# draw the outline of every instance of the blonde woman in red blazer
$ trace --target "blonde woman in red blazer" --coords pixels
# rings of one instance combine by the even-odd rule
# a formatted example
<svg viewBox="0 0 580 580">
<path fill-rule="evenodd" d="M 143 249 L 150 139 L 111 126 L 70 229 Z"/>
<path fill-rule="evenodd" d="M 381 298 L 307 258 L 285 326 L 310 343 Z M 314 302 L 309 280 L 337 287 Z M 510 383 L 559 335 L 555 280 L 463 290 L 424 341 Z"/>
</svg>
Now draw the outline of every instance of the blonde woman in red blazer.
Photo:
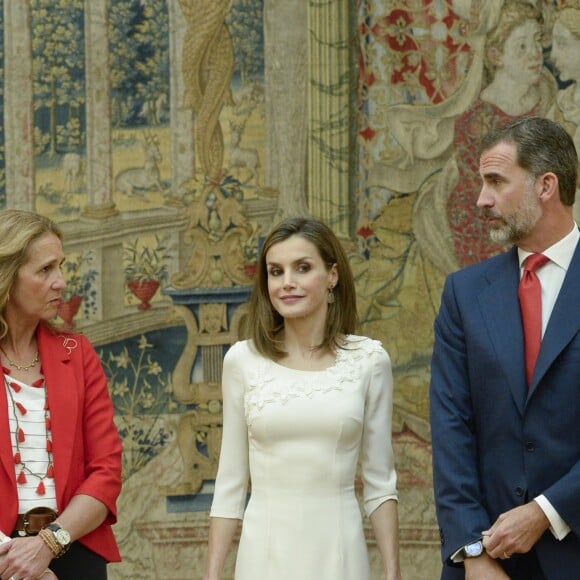
<svg viewBox="0 0 580 580">
<path fill-rule="evenodd" d="M 62 232 L 52 221 L 31 212 L 0 210 L 0 354 L 4 383 L 0 388 L 0 530 L 13 539 L 0 545 L 0 579 L 50 578 L 53 571 L 60 580 L 101 580 L 107 578 L 106 563 L 121 560 L 111 526 L 117 520 L 116 501 L 121 489 L 121 442 L 113 420 L 113 406 L 109 395 L 106 378 L 96 352 L 85 337 L 55 329 L 49 323 L 55 316 L 65 282 L 60 268 L 63 261 Z"/>
</svg>

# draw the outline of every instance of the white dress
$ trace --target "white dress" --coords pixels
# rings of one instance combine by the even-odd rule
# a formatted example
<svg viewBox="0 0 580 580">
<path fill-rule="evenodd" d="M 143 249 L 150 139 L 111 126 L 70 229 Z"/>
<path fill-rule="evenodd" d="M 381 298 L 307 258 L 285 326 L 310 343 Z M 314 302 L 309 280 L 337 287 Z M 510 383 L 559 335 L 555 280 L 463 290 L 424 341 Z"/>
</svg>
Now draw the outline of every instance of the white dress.
<svg viewBox="0 0 580 580">
<path fill-rule="evenodd" d="M 248 340 L 234 344 L 225 356 L 222 381 L 224 428 L 219 466 L 211 513 L 211 517 L 244 518 L 236 565 L 235 580 L 369 580 L 370 572 L 360 509 L 355 494 L 355 475 L 359 458 L 364 486 L 364 508 L 369 515 L 384 501 L 397 498 L 396 478 L 391 440 L 392 394 L 393 385 L 390 358 L 379 342 L 364 337 L 348 336 L 346 349 L 339 349 L 333 366 L 323 371 L 303 371 L 286 368 L 256 353 Z M 251 480 L 251 496 L 246 509 L 248 476 Z"/>
</svg>

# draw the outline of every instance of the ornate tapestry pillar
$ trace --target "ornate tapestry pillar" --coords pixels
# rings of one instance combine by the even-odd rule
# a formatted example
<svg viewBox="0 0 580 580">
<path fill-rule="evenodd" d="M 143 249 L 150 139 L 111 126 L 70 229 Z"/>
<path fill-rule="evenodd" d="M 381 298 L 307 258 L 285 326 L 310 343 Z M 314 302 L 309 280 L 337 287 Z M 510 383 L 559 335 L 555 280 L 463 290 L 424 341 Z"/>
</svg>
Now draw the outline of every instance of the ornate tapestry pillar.
<svg viewBox="0 0 580 580">
<path fill-rule="evenodd" d="M 107 0 L 87 0 L 84 4 L 85 24 L 86 80 L 87 187 L 88 191 L 88 205 L 83 208 L 81 215 L 86 218 L 104 219 L 118 213 L 112 198 L 111 120 L 108 52 L 107 9 Z"/>
<path fill-rule="evenodd" d="M 276 221 L 288 215 L 307 215 L 306 190 L 307 127 L 307 52 L 308 38 L 307 23 L 308 3 L 303 0 L 264 0 L 264 36 L 266 111 L 266 186 L 279 191 L 278 206 Z"/>
<path fill-rule="evenodd" d="M 34 188 L 33 102 L 31 30 L 29 2 L 21 1 L 4 1 L 4 34 L 5 38 L 4 89 L 5 160 L 6 176 L 7 207 L 26 210 L 34 210 Z"/>
<path fill-rule="evenodd" d="M 355 174 L 353 132 L 352 127 L 356 120 L 355 106 L 353 89 L 356 85 L 356 62 L 351 62 L 352 49 L 350 39 L 352 16 L 349 0 L 332 0 L 328 2 L 311 3 L 308 12 L 308 153 L 307 190 L 309 194 L 309 207 L 311 214 L 332 225 L 336 233 L 343 238 L 349 238 L 350 193 L 352 189 L 351 176 Z"/>
<path fill-rule="evenodd" d="M 181 9 L 179 0 L 168 0 L 167 4 L 168 8 L 170 36 L 169 40 L 170 62 L 170 110 L 172 191 L 173 197 L 179 197 L 181 185 L 191 179 L 195 172 L 195 147 L 193 141 L 193 120 L 191 111 L 183 107 L 185 84 L 182 73 L 184 40 L 187 27 L 185 18 Z"/>
</svg>

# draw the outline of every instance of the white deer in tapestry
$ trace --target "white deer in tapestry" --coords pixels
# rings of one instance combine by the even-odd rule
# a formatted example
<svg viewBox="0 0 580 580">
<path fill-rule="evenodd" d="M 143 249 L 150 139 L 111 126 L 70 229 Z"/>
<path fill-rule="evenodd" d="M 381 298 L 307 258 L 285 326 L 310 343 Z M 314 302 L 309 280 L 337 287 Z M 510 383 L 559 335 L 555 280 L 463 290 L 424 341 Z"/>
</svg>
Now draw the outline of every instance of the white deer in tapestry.
<svg viewBox="0 0 580 580">
<path fill-rule="evenodd" d="M 159 165 L 162 159 L 158 137 L 147 132 L 146 131 L 143 145 L 145 156 L 145 161 L 143 166 L 139 167 L 132 167 L 121 171 L 116 175 L 115 182 L 115 189 L 124 193 L 128 196 L 144 196 L 146 192 L 152 190 L 163 191 L 163 187 L 161 183 Z"/>
</svg>

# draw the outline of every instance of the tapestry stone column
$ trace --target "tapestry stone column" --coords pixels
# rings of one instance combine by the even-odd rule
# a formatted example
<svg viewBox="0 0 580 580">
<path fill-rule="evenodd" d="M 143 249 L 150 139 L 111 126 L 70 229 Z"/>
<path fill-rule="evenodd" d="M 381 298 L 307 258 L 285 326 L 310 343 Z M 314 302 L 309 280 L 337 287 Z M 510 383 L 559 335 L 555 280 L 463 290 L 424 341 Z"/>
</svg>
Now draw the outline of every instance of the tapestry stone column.
<svg viewBox="0 0 580 580">
<path fill-rule="evenodd" d="M 15 209 L 34 210 L 34 191 L 35 187 L 34 176 L 33 113 L 32 52 L 29 2 L 20 0 L 4 1 L 4 97 L 5 159 L 7 206 Z"/>
<path fill-rule="evenodd" d="M 87 0 L 84 4 L 85 17 L 86 91 L 87 177 L 88 203 L 82 210 L 82 218 L 104 219 L 118 213 L 112 198 L 111 120 L 111 112 L 108 56 L 107 0 Z"/>
<path fill-rule="evenodd" d="M 307 214 L 306 181 L 307 137 L 307 56 L 308 36 L 307 25 L 308 3 L 303 0 L 264 0 L 264 33 L 266 112 L 266 186 L 279 191 L 277 219 L 290 215 Z"/>
<path fill-rule="evenodd" d="M 359 56 L 353 50 L 349 41 L 354 15 L 349 0 L 331 0 L 327 2 L 310 3 L 308 14 L 308 136 L 308 153 L 307 188 L 312 194 L 309 199 L 309 208 L 312 215 L 332 225 L 336 233 L 345 238 L 349 238 L 349 218 L 355 213 L 350 211 L 351 176 L 355 176 L 356 96 L 357 70 L 356 61 L 351 64 L 351 58 Z"/>
<path fill-rule="evenodd" d="M 170 61 L 170 93 L 169 97 L 170 109 L 172 192 L 173 196 L 179 198 L 181 186 L 194 176 L 195 160 L 195 149 L 192 137 L 193 133 L 193 118 L 190 110 L 183 107 L 185 85 L 182 73 L 184 40 L 187 24 L 181 9 L 179 0 L 168 0 L 169 29 L 170 33 L 169 43 Z"/>
</svg>

